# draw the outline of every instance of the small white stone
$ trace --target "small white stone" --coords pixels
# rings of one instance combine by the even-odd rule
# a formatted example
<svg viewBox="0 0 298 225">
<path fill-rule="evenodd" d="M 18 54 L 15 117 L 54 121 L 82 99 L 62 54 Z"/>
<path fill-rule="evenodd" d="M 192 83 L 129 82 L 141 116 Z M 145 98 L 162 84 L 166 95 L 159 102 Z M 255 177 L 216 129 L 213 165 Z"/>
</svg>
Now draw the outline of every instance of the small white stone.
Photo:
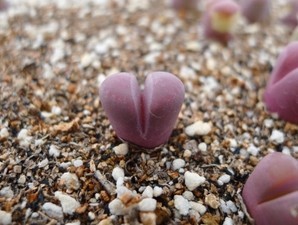
<svg viewBox="0 0 298 225">
<path fill-rule="evenodd" d="M 24 147 L 28 147 L 30 145 L 32 138 L 32 137 L 28 135 L 28 132 L 30 132 L 26 129 L 22 129 L 18 134 L 17 138 L 19 141 L 20 145 Z"/>
<path fill-rule="evenodd" d="M 282 150 L 282 153 L 288 155 L 292 156 L 291 155 L 291 151 L 288 147 L 284 147 Z"/>
<path fill-rule="evenodd" d="M 55 193 L 55 197 L 60 201 L 63 211 L 66 214 L 73 215 L 76 209 L 80 207 L 80 203 L 70 196 L 59 191 L 56 191 Z"/>
<path fill-rule="evenodd" d="M 51 113 L 56 115 L 60 115 L 62 113 L 62 109 L 58 106 L 53 106 L 51 110 Z"/>
<path fill-rule="evenodd" d="M 119 145 L 114 147 L 113 150 L 114 151 L 116 155 L 123 155 L 123 156 L 127 154 L 129 149 L 128 150 L 128 145 L 127 143 L 123 143 Z"/>
<path fill-rule="evenodd" d="M 190 150 L 186 149 L 183 154 L 183 157 L 187 159 L 191 157 L 192 153 Z"/>
<path fill-rule="evenodd" d="M 194 200 L 194 194 L 190 191 L 186 191 L 182 194 L 183 196 L 183 197 L 190 201 L 193 200 Z"/>
<path fill-rule="evenodd" d="M 273 126 L 274 122 L 272 119 L 265 119 L 264 122 L 265 127 L 270 128 Z"/>
<path fill-rule="evenodd" d="M 83 161 L 81 159 L 77 159 L 73 161 L 73 164 L 75 167 L 79 167 L 83 165 Z"/>
<path fill-rule="evenodd" d="M 66 186 L 67 189 L 78 190 L 80 187 L 80 183 L 78 178 L 76 174 L 68 172 L 64 173 L 61 177 L 60 182 L 61 184 Z"/>
<path fill-rule="evenodd" d="M 46 157 L 45 159 L 38 163 L 38 167 L 41 168 L 43 168 L 47 166 L 49 161 L 48 160 Z"/>
<path fill-rule="evenodd" d="M 190 206 L 188 200 L 183 197 L 184 196 L 179 195 L 175 195 L 174 198 L 174 203 L 175 207 L 179 212 L 182 215 L 188 215 Z"/>
<path fill-rule="evenodd" d="M 56 147 L 58 146 L 52 145 L 51 145 L 49 149 L 49 154 L 50 156 L 59 157 L 60 155 L 60 150 Z"/>
<path fill-rule="evenodd" d="M 177 170 L 185 166 L 185 161 L 182 159 L 175 159 L 172 164 L 172 168 L 173 170 Z"/>
<path fill-rule="evenodd" d="M 91 65 L 92 62 L 96 59 L 96 55 L 94 53 L 88 54 L 90 53 L 85 53 L 82 57 L 80 63 L 80 65 L 84 68 L 86 68 Z"/>
<path fill-rule="evenodd" d="M 75 222 L 71 222 L 64 224 L 67 225 L 80 225 L 82 223 L 79 221 L 73 221 Z"/>
<path fill-rule="evenodd" d="M 3 127 L 0 131 L 0 138 L 5 138 L 9 137 L 9 133 L 7 128 L 5 127 Z"/>
<path fill-rule="evenodd" d="M 226 217 L 223 223 L 223 225 L 234 225 L 233 220 L 231 218 L 227 217 Z"/>
<path fill-rule="evenodd" d="M 112 176 L 116 182 L 119 178 L 124 178 L 125 176 L 124 171 L 123 169 L 119 167 L 115 167 L 112 172 Z"/>
<path fill-rule="evenodd" d="M 50 202 L 47 202 L 43 204 L 42 208 L 43 210 L 46 214 L 48 216 L 52 218 L 60 220 L 61 219 L 63 219 L 63 212 L 61 207 L 57 205 Z"/>
<path fill-rule="evenodd" d="M 163 192 L 163 189 L 161 187 L 157 186 L 155 186 L 153 190 L 153 196 L 156 197 L 160 196 Z"/>
<path fill-rule="evenodd" d="M 36 147 L 39 146 L 43 145 L 45 142 L 45 140 L 41 139 L 36 139 L 34 143 L 34 144 Z"/>
<path fill-rule="evenodd" d="M 247 149 L 248 153 L 249 153 L 254 156 L 257 156 L 260 150 L 260 149 L 255 146 L 256 145 L 251 144 Z"/>
<path fill-rule="evenodd" d="M 26 176 L 23 174 L 21 174 L 18 180 L 18 184 L 25 184 L 26 180 Z"/>
<path fill-rule="evenodd" d="M 112 215 L 114 215 L 118 216 L 127 214 L 128 210 L 125 206 L 120 199 L 117 198 L 115 199 L 111 202 L 110 202 L 108 206 L 110 211 Z"/>
<path fill-rule="evenodd" d="M 140 211 L 147 212 L 155 211 L 157 203 L 157 201 L 155 199 L 151 198 L 146 198 L 142 200 L 138 203 L 139 209 Z"/>
<path fill-rule="evenodd" d="M 198 146 L 199 150 L 203 152 L 206 152 L 207 150 L 207 144 L 205 142 L 201 142 Z"/>
<path fill-rule="evenodd" d="M 152 198 L 153 196 L 153 190 L 151 186 L 147 186 L 143 192 L 142 195 L 143 198 Z"/>
<path fill-rule="evenodd" d="M 5 211 L 0 210 L 0 224 L 3 225 L 8 225 L 12 223 L 12 217 L 11 213 L 9 213 Z"/>
<path fill-rule="evenodd" d="M 284 133 L 278 130 L 273 130 L 273 131 L 269 139 L 270 141 L 275 142 L 279 144 L 283 143 L 284 141 Z"/>
<path fill-rule="evenodd" d="M 207 210 L 206 206 L 203 205 L 203 204 L 196 202 L 192 201 L 188 202 L 190 203 L 190 207 L 194 210 L 198 212 L 199 212 L 200 215 L 206 214 L 205 213 Z"/>
<path fill-rule="evenodd" d="M 191 172 L 187 171 L 187 173 L 186 171 L 184 175 L 185 177 L 185 184 L 190 191 L 192 191 L 205 182 L 206 178 L 199 175 L 196 173 Z"/>
<path fill-rule="evenodd" d="M 0 191 L 0 196 L 7 198 L 12 198 L 14 196 L 14 192 L 12 190 L 10 186 L 6 186 L 8 187 L 3 187 Z"/>
<path fill-rule="evenodd" d="M 93 221 L 96 217 L 94 213 L 92 212 L 88 212 L 88 215 L 89 219 Z"/>
<path fill-rule="evenodd" d="M 190 125 L 185 128 L 185 133 L 189 136 L 201 135 L 200 136 L 206 135 L 211 132 L 212 127 L 211 123 L 206 123 L 202 121 L 198 121 Z"/>
<path fill-rule="evenodd" d="M 233 213 L 234 211 L 234 213 L 238 211 L 238 210 L 234 202 L 230 200 L 226 202 L 226 204 Z"/>
<path fill-rule="evenodd" d="M 230 175 L 226 174 L 224 174 L 218 178 L 217 183 L 220 185 L 226 184 L 226 183 L 230 182 L 230 177 L 231 179 Z"/>
</svg>

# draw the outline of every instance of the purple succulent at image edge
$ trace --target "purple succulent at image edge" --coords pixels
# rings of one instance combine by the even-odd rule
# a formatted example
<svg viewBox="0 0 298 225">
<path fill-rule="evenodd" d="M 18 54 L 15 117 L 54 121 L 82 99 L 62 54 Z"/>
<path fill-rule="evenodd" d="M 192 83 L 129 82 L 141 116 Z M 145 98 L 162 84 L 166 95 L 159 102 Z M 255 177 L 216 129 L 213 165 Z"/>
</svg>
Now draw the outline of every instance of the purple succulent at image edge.
<svg viewBox="0 0 298 225">
<path fill-rule="evenodd" d="M 245 204 L 249 212 L 255 221 L 257 225 L 279 225 L 283 224 L 290 225 L 298 225 L 298 161 L 294 158 L 288 155 L 281 153 L 275 152 L 264 157 L 259 163 L 249 177 L 244 186 L 242 194 Z"/>
<path fill-rule="evenodd" d="M 135 76 L 129 73 L 120 73 L 108 76 L 102 84 L 100 88 L 100 100 L 110 122 L 118 137 L 124 140 L 146 148 L 152 148 L 157 147 L 167 142 L 171 134 L 174 127 L 184 99 L 184 84 L 175 76 L 166 72 L 154 72 L 147 76 L 144 86 L 144 90 L 141 90 Z"/>
<path fill-rule="evenodd" d="M 293 123 L 298 124 L 298 59 L 298 42 L 294 42 L 289 44 L 288 44 L 279 56 L 273 70 L 266 88 L 264 95 L 264 100 L 268 111 L 278 113 L 279 117 L 286 121 Z"/>
<path fill-rule="evenodd" d="M 231 34 L 233 26 L 236 21 L 234 21 L 235 17 L 238 13 L 239 11 L 239 7 L 237 3 L 232 0 L 210 0 L 207 5 L 207 8 L 203 16 L 202 27 L 203 25 L 203 35 L 208 39 L 212 39 L 224 44 L 228 43 L 233 37 L 232 32 Z M 227 23 L 232 23 L 227 25 L 229 26 L 223 28 L 228 30 L 221 31 L 217 30 L 214 26 L 215 23 L 220 24 L 217 26 L 222 26 L 222 24 L 225 19 Z M 219 21 L 215 21 L 219 19 L 214 16 L 220 16 Z"/>
<path fill-rule="evenodd" d="M 240 2 L 240 6 L 242 15 L 246 18 L 248 22 L 253 23 L 260 22 L 264 22 L 269 21 L 271 12 L 271 1 L 273 0 L 241 0 Z"/>
<path fill-rule="evenodd" d="M 298 0 L 289 0 L 288 3 L 289 10 L 288 14 L 284 17 L 282 18 L 282 22 L 292 28 L 294 28 L 298 26 Z"/>
</svg>

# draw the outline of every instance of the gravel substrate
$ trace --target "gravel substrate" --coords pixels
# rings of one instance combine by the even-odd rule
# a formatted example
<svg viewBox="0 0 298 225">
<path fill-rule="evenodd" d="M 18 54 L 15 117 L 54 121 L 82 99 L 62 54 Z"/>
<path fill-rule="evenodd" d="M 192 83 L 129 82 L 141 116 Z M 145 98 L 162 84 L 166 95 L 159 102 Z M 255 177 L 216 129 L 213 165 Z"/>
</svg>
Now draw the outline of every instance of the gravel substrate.
<svg viewBox="0 0 298 225">
<path fill-rule="evenodd" d="M 297 126 L 284 122 L 266 111 L 263 101 L 264 88 L 280 50 L 291 40 L 292 31 L 278 22 L 285 12 L 283 1 L 274 1 L 274 12 L 271 23 L 249 25 L 240 19 L 234 41 L 225 46 L 203 39 L 199 25 L 203 6 L 196 12 L 188 12 L 181 17 L 162 1 L 136 0 L 46 0 L 11 0 L 9 9 L 0 13 L 0 224 L 96 224 L 100 225 L 115 224 L 179 224 L 238 225 L 251 224 L 251 220 L 246 212 L 241 197 L 241 192 L 246 179 L 262 157 L 273 151 L 278 151 L 298 158 Z M 167 71 L 176 75 L 183 81 L 186 91 L 185 99 L 175 128 L 168 143 L 154 150 L 146 150 L 130 144 L 123 143 L 116 136 L 101 106 L 98 95 L 99 88 L 106 76 L 121 71 L 135 73 L 140 82 L 144 81 L 147 74 L 153 71 Z"/>
</svg>

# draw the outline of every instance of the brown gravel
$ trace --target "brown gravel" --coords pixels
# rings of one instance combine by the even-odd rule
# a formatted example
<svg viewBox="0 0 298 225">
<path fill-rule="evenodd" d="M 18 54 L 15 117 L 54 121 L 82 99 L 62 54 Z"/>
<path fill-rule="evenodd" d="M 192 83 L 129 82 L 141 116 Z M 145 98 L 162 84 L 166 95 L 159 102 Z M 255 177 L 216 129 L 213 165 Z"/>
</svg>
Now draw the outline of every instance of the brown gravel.
<svg viewBox="0 0 298 225">
<path fill-rule="evenodd" d="M 0 12 L 0 209 L 11 215 L 12 224 L 111 224 L 153 224 L 156 216 L 156 224 L 222 224 L 230 218 L 238 225 L 250 224 L 240 196 L 245 180 L 262 157 L 272 151 L 280 151 L 298 158 L 297 126 L 287 123 L 268 113 L 265 109 L 262 97 L 269 74 L 282 47 L 290 41 L 291 31 L 277 22 L 284 12 L 284 6 L 278 1 L 274 2 L 274 14 L 270 24 L 248 25 L 243 20 L 239 21 L 234 41 L 225 46 L 206 40 L 200 34 L 201 11 L 186 13 L 182 19 L 161 1 L 115 0 L 96 4 L 91 1 L 42 1 L 23 1 L 13 0 L 8 11 Z M 116 155 L 113 148 L 121 144 L 101 107 L 98 95 L 99 85 L 107 75 L 120 71 L 134 72 L 141 82 L 150 71 L 163 70 L 175 74 L 184 82 L 186 90 L 185 100 L 175 129 L 168 143 L 154 151 L 146 151 L 130 144 L 128 154 Z M 192 210 L 186 215 L 181 215 L 175 206 L 175 195 L 190 194 L 184 182 L 184 174 L 188 170 L 206 178 L 205 182 L 192 191 L 194 201 L 207 208 L 205 213 Z M 126 216 L 118 216 L 112 213 L 108 206 L 116 197 L 117 186 L 113 176 L 114 167 L 121 167 L 125 174 L 124 185 L 130 192 L 119 197 L 127 209 Z M 142 200 L 142 191 L 147 187 L 162 187 L 162 194 L 155 198 L 158 204 L 154 213 L 140 212 L 136 206 Z M 207 122 L 212 126 L 211 131 L 203 135 L 188 136 L 184 129 L 197 121 Z M 54 203 L 64 214 L 50 213 L 44 203 Z M 185 167 L 173 171 L 172 163 L 175 159 L 184 159 Z M 73 198 L 75 203 L 64 208 L 61 195 Z M 273 131 L 279 131 L 285 136 L 283 140 L 274 140 Z M 229 180 L 220 183 L 221 175 L 229 175 Z M 80 206 L 71 210 L 76 203 Z"/>
</svg>

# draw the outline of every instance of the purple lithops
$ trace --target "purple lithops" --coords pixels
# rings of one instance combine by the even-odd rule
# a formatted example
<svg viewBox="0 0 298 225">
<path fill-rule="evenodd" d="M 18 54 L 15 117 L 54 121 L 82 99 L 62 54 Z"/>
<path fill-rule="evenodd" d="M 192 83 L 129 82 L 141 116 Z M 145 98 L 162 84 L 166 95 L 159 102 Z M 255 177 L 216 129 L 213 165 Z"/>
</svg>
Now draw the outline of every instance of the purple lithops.
<svg viewBox="0 0 298 225">
<path fill-rule="evenodd" d="M 5 1 L 7 0 L 0 0 L 0 11 L 3 10 L 7 9 L 8 5 L 9 4 Z"/>
<path fill-rule="evenodd" d="M 254 219 L 257 225 L 279 225 L 283 224 L 290 225 L 298 225 L 298 161 L 293 157 L 280 153 L 275 152 L 268 155 L 261 160 L 252 173 L 245 184 L 242 195 L 245 203 L 249 212 Z"/>
<path fill-rule="evenodd" d="M 298 59 L 298 42 L 293 42 L 286 46 L 278 58 L 275 66 L 273 71 L 271 75 L 265 91 L 264 98 L 267 109 L 271 112 L 278 113 L 279 117 L 289 122 L 298 124 Z"/>
<path fill-rule="evenodd" d="M 239 5 L 232 0 L 214 0 L 210 1 L 205 12 L 202 23 L 203 29 L 203 33 L 206 38 L 215 40 L 225 44 L 232 39 L 232 35 L 233 29 L 237 21 L 239 13 Z"/>
<path fill-rule="evenodd" d="M 271 12 L 271 0 L 241 0 L 240 4 L 241 10 L 242 15 L 246 18 L 248 22 L 252 23 L 261 22 L 266 22 L 270 20 Z"/>
<path fill-rule="evenodd" d="M 295 28 L 297 25 L 298 27 L 298 0 L 289 0 L 288 3 L 289 12 L 283 19 L 282 17 L 282 22 L 290 27 Z"/>
<path fill-rule="evenodd" d="M 135 76 L 129 73 L 120 73 L 109 76 L 102 84 L 100 88 L 100 99 L 103 107 L 110 121 L 112 126 L 116 133 L 121 139 L 146 148 L 155 148 L 167 142 L 175 125 L 181 106 L 184 100 L 184 85 L 177 77 L 172 74 L 165 72 L 153 72 L 147 76 L 144 86 L 144 90 L 141 90 Z"/>
</svg>

